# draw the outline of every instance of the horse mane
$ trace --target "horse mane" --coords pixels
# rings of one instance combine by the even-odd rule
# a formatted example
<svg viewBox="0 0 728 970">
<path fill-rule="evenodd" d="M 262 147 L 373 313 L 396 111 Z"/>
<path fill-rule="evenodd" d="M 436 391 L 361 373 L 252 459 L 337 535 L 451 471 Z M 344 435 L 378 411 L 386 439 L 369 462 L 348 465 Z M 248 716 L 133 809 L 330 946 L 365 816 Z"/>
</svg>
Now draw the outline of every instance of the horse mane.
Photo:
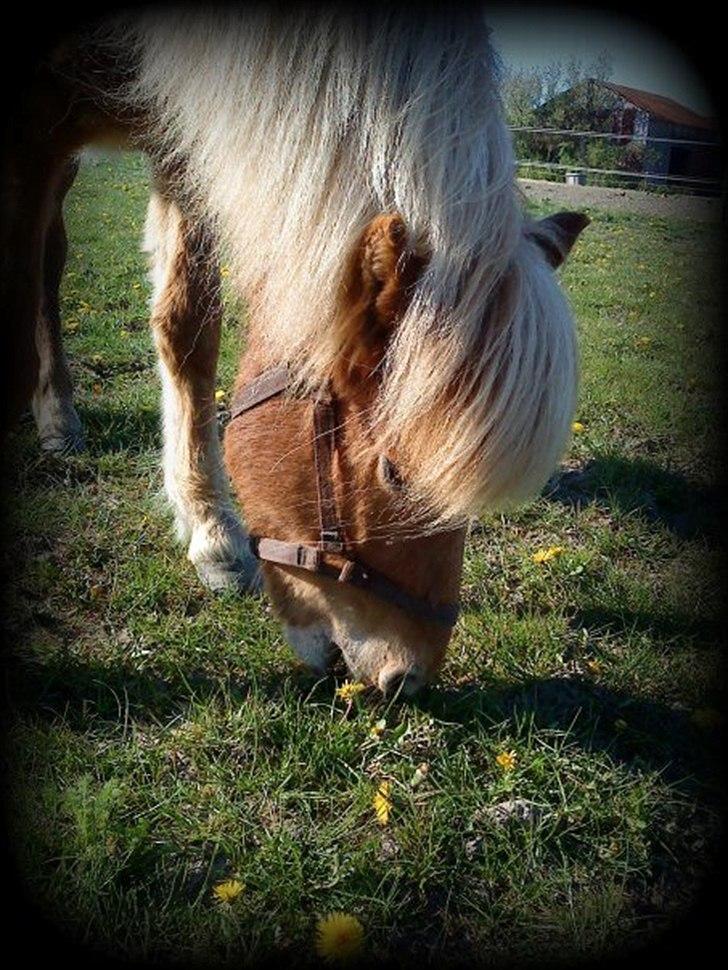
<svg viewBox="0 0 728 970">
<path fill-rule="evenodd" d="M 576 360 L 572 318 L 552 274 L 528 237 L 514 185 L 514 157 L 498 94 L 498 66 L 481 13 L 467 4 L 424 7 L 415 14 L 400 5 L 339 9 L 319 5 L 281 8 L 262 6 L 164 9 L 126 15 L 108 28 L 102 40 L 135 67 L 121 96 L 151 117 L 157 166 L 185 172 L 184 188 L 219 232 L 233 278 L 248 301 L 271 360 L 288 359 L 302 382 L 314 385 L 330 373 L 341 350 L 341 337 L 333 323 L 344 299 L 346 258 L 368 222 L 382 212 L 399 212 L 406 224 L 408 249 L 427 256 L 427 264 L 382 362 L 382 385 L 375 415 L 382 443 L 403 455 L 413 489 L 442 522 L 523 498 L 542 486 L 565 445 L 574 405 Z"/>
</svg>

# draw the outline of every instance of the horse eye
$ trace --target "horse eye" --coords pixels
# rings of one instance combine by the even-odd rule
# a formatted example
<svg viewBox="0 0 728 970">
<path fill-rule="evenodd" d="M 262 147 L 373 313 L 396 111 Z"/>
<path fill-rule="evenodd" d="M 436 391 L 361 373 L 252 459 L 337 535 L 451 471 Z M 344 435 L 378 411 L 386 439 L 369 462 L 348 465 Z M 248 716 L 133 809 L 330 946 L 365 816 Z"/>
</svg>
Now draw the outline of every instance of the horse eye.
<svg viewBox="0 0 728 970">
<path fill-rule="evenodd" d="M 399 473 L 394 465 L 385 455 L 380 455 L 379 468 L 380 476 L 385 486 L 393 490 L 402 491 L 405 486 L 404 482 Z"/>
</svg>

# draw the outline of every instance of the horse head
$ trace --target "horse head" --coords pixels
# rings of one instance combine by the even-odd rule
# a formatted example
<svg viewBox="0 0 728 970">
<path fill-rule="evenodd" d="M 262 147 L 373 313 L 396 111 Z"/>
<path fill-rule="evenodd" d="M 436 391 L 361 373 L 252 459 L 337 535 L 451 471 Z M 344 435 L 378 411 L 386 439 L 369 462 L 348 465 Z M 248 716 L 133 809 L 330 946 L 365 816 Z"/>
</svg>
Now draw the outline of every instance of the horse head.
<svg viewBox="0 0 728 970">
<path fill-rule="evenodd" d="M 443 522 L 411 486 L 406 454 L 382 445 L 375 416 L 389 349 L 429 258 L 408 243 L 406 227 L 398 214 L 379 215 L 366 227 L 352 253 L 341 286 L 339 306 L 334 323 L 341 348 L 325 389 L 303 394 L 293 381 L 270 382 L 271 366 L 280 362 L 267 359 L 265 345 L 253 320 L 247 351 L 239 368 L 237 399 L 248 397 L 226 429 L 226 462 L 249 528 L 259 542 L 265 583 L 288 639 L 297 654 L 313 668 L 323 672 L 340 649 L 352 676 L 387 693 L 411 694 L 433 677 L 441 665 L 452 633 L 462 569 L 466 520 Z M 559 265 L 587 220 L 581 216 L 563 213 L 528 225 L 528 237 L 551 266 Z M 332 426 L 327 432 L 316 418 L 324 398 Z M 347 581 L 362 574 L 369 582 Z M 330 446 L 321 443 L 330 434 Z"/>
</svg>

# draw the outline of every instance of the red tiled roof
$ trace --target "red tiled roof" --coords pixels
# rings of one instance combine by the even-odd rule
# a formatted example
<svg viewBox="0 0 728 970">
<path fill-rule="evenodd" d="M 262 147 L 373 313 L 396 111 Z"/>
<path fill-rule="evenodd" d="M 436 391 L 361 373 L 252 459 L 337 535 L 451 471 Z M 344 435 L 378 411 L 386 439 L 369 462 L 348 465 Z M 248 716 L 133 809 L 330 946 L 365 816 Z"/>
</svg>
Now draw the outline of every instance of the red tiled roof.
<svg viewBox="0 0 728 970">
<path fill-rule="evenodd" d="M 714 119 L 700 115 L 683 105 L 667 97 L 602 80 L 592 79 L 597 83 L 608 88 L 631 103 L 636 107 L 647 112 L 657 118 L 675 124 L 714 131 L 718 128 Z"/>
</svg>

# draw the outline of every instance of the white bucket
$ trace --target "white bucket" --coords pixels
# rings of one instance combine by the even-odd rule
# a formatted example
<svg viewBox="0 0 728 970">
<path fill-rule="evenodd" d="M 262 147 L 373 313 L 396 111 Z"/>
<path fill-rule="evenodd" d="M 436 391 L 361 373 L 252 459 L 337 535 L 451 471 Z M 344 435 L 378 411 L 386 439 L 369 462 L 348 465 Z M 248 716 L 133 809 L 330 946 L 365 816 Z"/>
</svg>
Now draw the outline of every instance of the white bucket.
<svg viewBox="0 0 728 970">
<path fill-rule="evenodd" d="M 567 185 L 586 185 L 586 173 L 579 171 L 567 171 L 565 175 L 565 181 Z"/>
</svg>

